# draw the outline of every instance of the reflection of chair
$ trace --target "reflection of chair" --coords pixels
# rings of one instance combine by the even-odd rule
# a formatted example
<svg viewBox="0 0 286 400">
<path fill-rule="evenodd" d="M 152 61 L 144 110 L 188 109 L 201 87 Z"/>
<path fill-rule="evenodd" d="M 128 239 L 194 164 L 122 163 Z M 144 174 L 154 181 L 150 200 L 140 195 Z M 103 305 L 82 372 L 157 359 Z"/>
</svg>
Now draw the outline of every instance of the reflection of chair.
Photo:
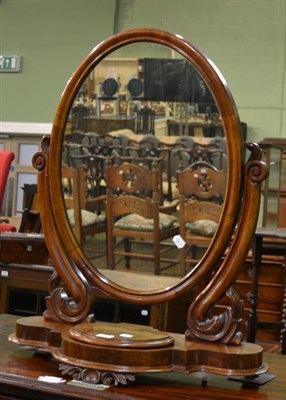
<svg viewBox="0 0 286 400">
<path fill-rule="evenodd" d="M 197 257 L 196 250 L 199 248 L 207 248 L 209 245 L 215 232 L 222 210 L 222 204 L 224 199 L 226 184 L 226 175 L 225 171 L 216 169 L 214 166 L 205 162 L 196 162 L 184 170 L 181 166 L 178 171 L 178 184 L 180 196 L 179 207 L 180 234 L 187 245 L 180 250 L 181 273 L 185 274 L 186 264 L 188 263 L 192 264 L 197 262 Z M 191 251 L 192 258 L 188 260 L 188 252 Z"/>
<path fill-rule="evenodd" d="M 146 134 L 148 133 L 155 134 L 155 112 L 150 107 L 146 106 L 145 106 L 137 112 L 136 124 L 135 129 L 136 133 L 141 133 Z"/>
<path fill-rule="evenodd" d="M 64 163 L 70 166 L 71 164 L 71 156 L 76 156 L 83 155 L 84 153 L 84 146 L 81 145 L 76 143 L 64 143 L 63 147 L 62 158 L 63 163 Z"/>
<path fill-rule="evenodd" d="M 87 197 L 86 184 L 85 167 L 82 165 L 77 168 L 73 168 L 63 165 L 62 168 L 62 178 L 64 190 L 64 199 L 67 210 L 67 215 L 71 226 L 78 241 L 81 246 L 83 245 L 86 237 L 95 235 L 97 233 L 105 232 L 106 228 L 105 220 L 105 216 L 102 211 L 103 207 L 103 198 L 99 197 L 89 198 Z"/>
<path fill-rule="evenodd" d="M 0 210 L 2 210 L 3 201 L 4 197 L 7 180 L 11 164 L 15 156 L 13 152 L 5 151 L 1 151 L 0 154 Z M 1 218 L 0 221 L 0 232 L 12 232 L 16 231 L 16 227 L 8 224 L 9 220 Z"/>
<path fill-rule="evenodd" d="M 139 158 L 149 158 L 160 157 L 160 151 L 159 147 L 160 143 L 160 139 L 155 136 L 151 134 L 146 134 L 139 142 L 134 140 L 129 140 L 129 144 L 127 148 L 128 155 Z"/>
<path fill-rule="evenodd" d="M 126 149 L 127 153 L 132 157 L 139 159 L 150 167 L 154 158 L 158 160 L 160 159 L 160 166 L 162 174 L 162 200 L 167 199 L 168 201 L 172 201 L 174 197 L 172 192 L 175 192 L 171 179 L 171 160 L 170 158 L 171 148 L 165 146 L 161 146 L 159 138 L 152 134 L 146 134 L 139 142 L 132 139 L 129 141 L 129 145 Z"/>
<path fill-rule="evenodd" d="M 78 104 L 72 108 L 72 131 L 78 130 L 82 131 L 86 131 L 86 127 L 88 114 L 88 111 L 87 107 L 83 104 Z"/>
<path fill-rule="evenodd" d="M 71 166 L 75 169 L 83 165 L 85 168 L 85 176 L 87 184 L 86 187 L 88 195 L 92 197 L 98 197 L 104 195 L 106 190 L 104 168 L 106 157 L 98 155 L 88 154 L 82 155 L 71 155 Z"/>
<path fill-rule="evenodd" d="M 106 164 L 106 179 L 107 187 L 106 210 L 108 248 L 107 255 L 108 269 L 114 269 L 116 264 L 115 259 L 115 240 L 117 236 L 123 238 L 124 247 L 124 251 L 116 251 L 117 255 L 125 257 L 126 267 L 130 268 L 130 258 L 154 261 L 154 274 L 160 274 L 161 271 L 160 262 L 172 262 L 169 260 L 161 258 L 160 242 L 178 233 L 178 228 L 176 222 L 176 217 L 159 211 L 160 201 L 160 176 L 158 163 L 154 160 L 151 170 L 146 166 L 141 166 L 128 162 L 124 163 L 119 166 L 115 165 L 111 165 L 109 158 Z M 147 240 L 152 247 L 152 252 L 146 255 L 146 248 L 142 249 L 143 242 Z M 137 251 L 132 250 L 131 243 L 137 240 L 141 239 Z"/>
</svg>

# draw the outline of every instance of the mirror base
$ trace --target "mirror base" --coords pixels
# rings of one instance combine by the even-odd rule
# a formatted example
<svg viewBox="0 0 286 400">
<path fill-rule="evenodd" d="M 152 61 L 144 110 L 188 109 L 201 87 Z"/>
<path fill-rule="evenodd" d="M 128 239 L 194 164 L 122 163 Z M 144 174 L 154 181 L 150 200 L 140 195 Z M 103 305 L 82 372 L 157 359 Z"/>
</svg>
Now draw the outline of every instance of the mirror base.
<svg viewBox="0 0 286 400">
<path fill-rule="evenodd" d="M 263 350 L 261 346 L 255 344 L 242 342 L 239 346 L 197 341 L 187 340 L 183 334 L 176 334 L 158 331 L 150 327 L 130 324 L 83 323 L 75 326 L 46 320 L 42 317 L 28 317 L 17 320 L 16 327 L 16 333 L 9 337 L 10 341 L 21 345 L 32 346 L 52 353 L 59 363 L 59 368 L 62 374 L 79 380 L 112 385 L 125 384 L 134 380 L 136 375 L 140 373 L 174 372 L 189 373 L 202 371 L 215 374 L 229 376 L 253 376 L 264 373 L 268 370 L 268 366 L 263 363 Z"/>
</svg>

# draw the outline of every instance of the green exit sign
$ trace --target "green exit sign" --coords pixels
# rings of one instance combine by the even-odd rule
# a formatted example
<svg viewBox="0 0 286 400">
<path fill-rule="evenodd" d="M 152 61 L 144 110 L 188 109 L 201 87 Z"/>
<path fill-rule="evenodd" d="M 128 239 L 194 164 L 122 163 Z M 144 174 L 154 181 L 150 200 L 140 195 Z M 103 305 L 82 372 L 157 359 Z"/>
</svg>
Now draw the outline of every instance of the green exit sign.
<svg viewBox="0 0 286 400">
<path fill-rule="evenodd" d="M 20 56 L 14 55 L 0 55 L 0 72 L 19 72 L 20 70 Z"/>
</svg>

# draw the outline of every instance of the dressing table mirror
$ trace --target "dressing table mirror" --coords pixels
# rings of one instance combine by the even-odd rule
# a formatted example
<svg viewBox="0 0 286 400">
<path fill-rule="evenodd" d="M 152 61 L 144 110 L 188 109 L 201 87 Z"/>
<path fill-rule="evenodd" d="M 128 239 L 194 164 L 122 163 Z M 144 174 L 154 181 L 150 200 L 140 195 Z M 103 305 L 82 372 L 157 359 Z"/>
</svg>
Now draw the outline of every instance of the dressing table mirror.
<svg viewBox="0 0 286 400">
<path fill-rule="evenodd" d="M 14 342 L 48 349 L 59 362 L 62 373 L 84 381 L 111 384 L 126 383 L 142 372 L 163 372 L 174 371 L 188 373 L 202 370 L 223 375 L 255 375 L 266 371 L 261 346 L 244 342 L 240 329 L 242 304 L 233 286 L 239 269 L 247 255 L 258 218 L 261 182 L 266 178 L 268 171 L 261 159 L 261 151 L 256 144 L 247 144 L 247 161 L 237 109 L 226 83 L 216 66 L 199 50 L 180 36 L 153 29 L 137 29 L 118 34 L 97 45 L 71 77 L 62 95 L 54 121 L 51 136 L 42 139 L 42 151 L 33 156 L 33 163 L 38 172 L 38 188 L 42 225 L 55 272 L 51 278 L 44 316 L 22 318 L 17 321 L 15 333 L 9 339 Z M 186 316 L 187 328 L 185 334 L 173 334 L 134 324 L 114 324 L 95 321 L 93 315 L 95 287 L 115 299 L 136 304 L 160 304 L 190 292 L 196 293 Z M 186 230 L 185 217 L 195 211 L 203 223 L 203 229 L 193 218 Z M 135 189 L 138 198 L 130 197 L 131 189 Z M 226 307 L 215 307 L 223 299 Z M 139 192 L 139 183 L 144 183 L 143 192 Z M 204 288 L 198 293 L 194 290 L 199 286 Z M 212 233 L 204 232 L 212 226 Z M 187 212 L 187 203 L 192 205 Z"/>
</svg>

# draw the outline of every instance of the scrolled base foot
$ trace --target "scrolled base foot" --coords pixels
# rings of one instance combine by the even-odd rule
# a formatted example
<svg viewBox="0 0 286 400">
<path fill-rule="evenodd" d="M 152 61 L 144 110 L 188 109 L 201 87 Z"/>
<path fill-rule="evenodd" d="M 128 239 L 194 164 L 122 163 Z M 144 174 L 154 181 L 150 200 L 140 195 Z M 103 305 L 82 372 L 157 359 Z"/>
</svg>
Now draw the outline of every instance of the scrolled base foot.
<svg viewBox="0 0 286 400">
<path fill-rule="evenodd" d="M 73 379 L 89 384 L 101 384 L 111 386 L 123 385 L 127 385 L 128 382 L 135 381 L 135 375 L 133 374 L 113 372 L 111 371 L 102 371 L 79 367 L 79 366 L 63 364 L 59 364 L 59 369 L 63 375 L 67 375 Z"/>
</svg>

